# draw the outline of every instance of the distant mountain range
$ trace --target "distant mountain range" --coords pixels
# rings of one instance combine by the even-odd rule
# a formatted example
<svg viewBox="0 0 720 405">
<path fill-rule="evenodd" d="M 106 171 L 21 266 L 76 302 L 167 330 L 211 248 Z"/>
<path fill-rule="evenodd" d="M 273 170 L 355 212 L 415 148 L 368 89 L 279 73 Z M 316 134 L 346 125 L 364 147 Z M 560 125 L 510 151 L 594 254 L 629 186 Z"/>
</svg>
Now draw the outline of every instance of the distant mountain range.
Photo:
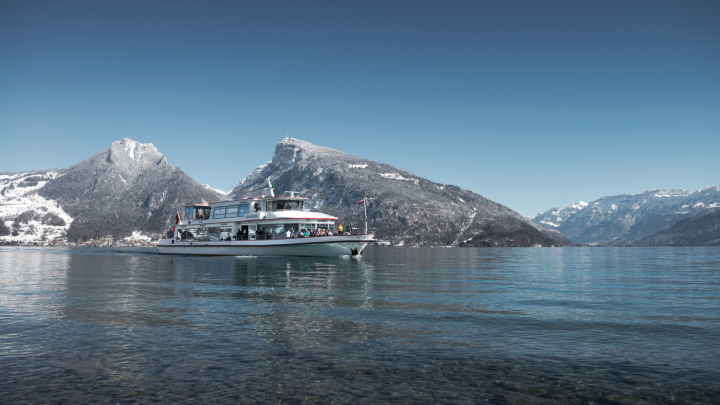
<svg viewBox="0 0 720 405">
<path fill-rule="evenodd" d="M 561 246 L 571 244 L 560 232 L 535 224 L 506 207 L 466 190 L 433 182 L 392 166 L 348 155 L 335 150 L 288 138 L 277 144 L 272 160 L 243 179 L 229 195 L 196 182 L 187 174 L 173 165 L 151 144 L 140 144 L 126 137 L 86 160 L 67 169 L 44 169 L 20 173 L 0 173 L 0 216 L 8 223 L 0 225 L 0 233 L 11 231 L 10 235 L 0 235 L 5 241 L 42 242 L 63 239 L 74 241 L 104 237 L 108 234 L 118 239 L 132 235 L 156 238 L 161 231 L 171 226 L 172 218 L 184 203 L 219 201 L 225 199 L 263 195 L 267 177 L 271 176 L 278 190 L 294 190 L 310 198 L 308 205 L 329 214 L 338 216 L 343 223 L 362 228 L 365 221 L 358 201 L 367 197 L 369 226 L 376 229 L 378 238 L 393 245 L 508 246 Z"/>
<path fill-rule="evenodd" d="M 394 166 L 352 156 L 336 150 L 289 138 L 278 143 L 271 161 L 257 168 L 228 193 L 195 182 L 189 175 L 173 165 L 151 144 L 144 144 L 125 138 L 84 161 L 65 169 L 42 169 L 19 173 L 0 172 L 0 241 L 22 242 L 79 241 L 109 236 L 116 238 L 159 238 L 160 232 L 171 226 L 174 215 L 185 203 L 208 202 L 267 195 L 267 176 L 272 178 L 277 190 L 297 191 L 310 199 L 307 206 L 338 217 L 343 224 L 364 228 L 364 215 L 359 200 L 366 199 L 369 226 L 383 243 L 404 246 L 429 245 L 440 246 L 568 246 L 573 244 L 625 244 L 720 245 L 720 187 L 708 188 L 694 192 L 674 189 L 653 190 L 639 194 L 604 197 L 590 203 L 578 202 L 564 208 L 555 208 L 528 220 L 507 207 L 455 186 L 436 183 Z"/>
<path fill-rule="evenodd" d="M 720 211 L 720 187 L 708 187 L 694 192 L 677 189 L 660 189 L 648 191 L 638 194 L 625 194 L 601 198 L 590 203 L 578 202 L 564 208 L 553 208 L 531 219 L 535 223 L 561 232 L 573 242 L 579 244 L 611 244 L 714 245 L 720 245 L 720 237 L 717 230 L 720 225 L 717 212 Z"/>
</svg>

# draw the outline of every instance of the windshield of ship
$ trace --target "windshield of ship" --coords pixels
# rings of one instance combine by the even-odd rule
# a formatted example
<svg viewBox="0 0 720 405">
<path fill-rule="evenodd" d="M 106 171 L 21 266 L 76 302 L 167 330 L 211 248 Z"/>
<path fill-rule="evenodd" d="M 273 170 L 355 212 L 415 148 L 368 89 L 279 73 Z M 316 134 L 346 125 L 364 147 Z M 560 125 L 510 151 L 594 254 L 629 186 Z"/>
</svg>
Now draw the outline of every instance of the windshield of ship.
<svg viewBox="0 0 720 405">
<path fill-rule="evenodd" d="M 304 200 L 276 200 L 274 201 L 270 201 L 266 202 L 266 210 L 269 211 L 296 210 L 303 210 L 303 206 Z"/>
</svg>

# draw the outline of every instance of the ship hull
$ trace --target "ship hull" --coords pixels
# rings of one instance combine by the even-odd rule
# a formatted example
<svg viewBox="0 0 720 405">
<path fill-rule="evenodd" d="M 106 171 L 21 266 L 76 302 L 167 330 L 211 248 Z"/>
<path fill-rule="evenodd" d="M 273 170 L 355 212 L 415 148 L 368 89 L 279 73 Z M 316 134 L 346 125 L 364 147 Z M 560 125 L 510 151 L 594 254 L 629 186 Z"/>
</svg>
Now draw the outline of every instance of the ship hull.
<svg viewBox="0 0 720 405">
<path fill-rule="evenodd" d="M 182 242 L 170 239 L 163 239 L 157 247 L 158 254 L 174 255 L 241 256 L 341 256 L 358 254 L 374 239 L 374 235 L 353 235 L 351 236 L 333 236 L 290 239 L 269 240 L 233 241 L 220 241 L 216 242 L 206 241 Z"/>
</svg>

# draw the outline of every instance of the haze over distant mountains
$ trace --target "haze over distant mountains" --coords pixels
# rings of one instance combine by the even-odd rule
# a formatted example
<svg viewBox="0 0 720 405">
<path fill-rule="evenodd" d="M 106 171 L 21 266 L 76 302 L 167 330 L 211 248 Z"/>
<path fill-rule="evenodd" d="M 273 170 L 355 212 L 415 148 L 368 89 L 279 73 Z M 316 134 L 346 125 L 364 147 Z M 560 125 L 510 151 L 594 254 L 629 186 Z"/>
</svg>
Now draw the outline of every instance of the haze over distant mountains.
<svg viewBox="0 0 720 405">
<path fill-rule="evenodd" d="M 720 225 L 716 212 L 720 210 L 720 187 L 708 187 L 694 192 L 678 189 L 660 189 L 648 191 L 638 194 L 625 194 L 600 198 L 589 203 L 579 202 L 564 208 L 554 208 L 532 218 L 533 222 L 561 232 L 572 241 L 579 244 L 659 244 L 682 245 L 720 245 L 720 236 L 718 232 Z"/>
</svg>

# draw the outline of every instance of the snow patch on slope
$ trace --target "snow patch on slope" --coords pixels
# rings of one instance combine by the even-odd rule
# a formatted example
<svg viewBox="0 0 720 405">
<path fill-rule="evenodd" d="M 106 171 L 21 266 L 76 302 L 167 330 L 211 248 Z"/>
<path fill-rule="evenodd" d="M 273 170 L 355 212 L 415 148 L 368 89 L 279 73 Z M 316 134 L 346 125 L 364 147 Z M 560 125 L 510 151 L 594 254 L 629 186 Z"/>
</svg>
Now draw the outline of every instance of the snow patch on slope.
<svg viewBox="0 0 720 405">
<path fill-rule="evenodd" d="M 380 173 L 380 176 L 384 178 L 396 180 L 401 180 L 414 182 L 415 184 L 419 184 L 419 179 L 407 178 L 398 173 Z"/>
<path fill-rule="evenodd" d="M 57 172 L 53 171 L 41 174 L 26 172 L 0 176 L 0 216 L 5 222 L 6 226 L 11 227 L 16 218 L 21 214 L 31 210 L 35 212 L 36 218 L 25 223 L 21 223 L 19 227 L 15 228 L 18 232 L 17 236 L 8 235 L 0 237 L 0 240 L 28 243 L 47 241 L 64 238 L 73 220 L 63 209 L 59 207 L 56 201 L 39 196 L 36 191 L 45 186 L 49 180 L 59 177 Z M 41 218 L 39 218 L 48 214 L 54 214 L 65 221 L 65 225 L 59 226 L 43 224 Z M 39 179 L 36 185 L 24 187 L 23 184 L 27 184 L 26 179 Z"/>
<path fill-rule="evenodd" d="M 202 184 L 201 186 L 222 196 L 225 196 L 231 192 L 233 190 L 225 191 L 224 191 L 214 188 L 207 184 Z"/>
<path fill-rule="evenodd" d="M 572 216 L 589 205 L 587 202 L 580 201 L 572 204 L 564 208 L 556 207 L 538 215 L 533 217 L 527 217 L 532 221 L 541 225 L 555 228 L 559 226 L 568 218 Z"/>
</svg>

